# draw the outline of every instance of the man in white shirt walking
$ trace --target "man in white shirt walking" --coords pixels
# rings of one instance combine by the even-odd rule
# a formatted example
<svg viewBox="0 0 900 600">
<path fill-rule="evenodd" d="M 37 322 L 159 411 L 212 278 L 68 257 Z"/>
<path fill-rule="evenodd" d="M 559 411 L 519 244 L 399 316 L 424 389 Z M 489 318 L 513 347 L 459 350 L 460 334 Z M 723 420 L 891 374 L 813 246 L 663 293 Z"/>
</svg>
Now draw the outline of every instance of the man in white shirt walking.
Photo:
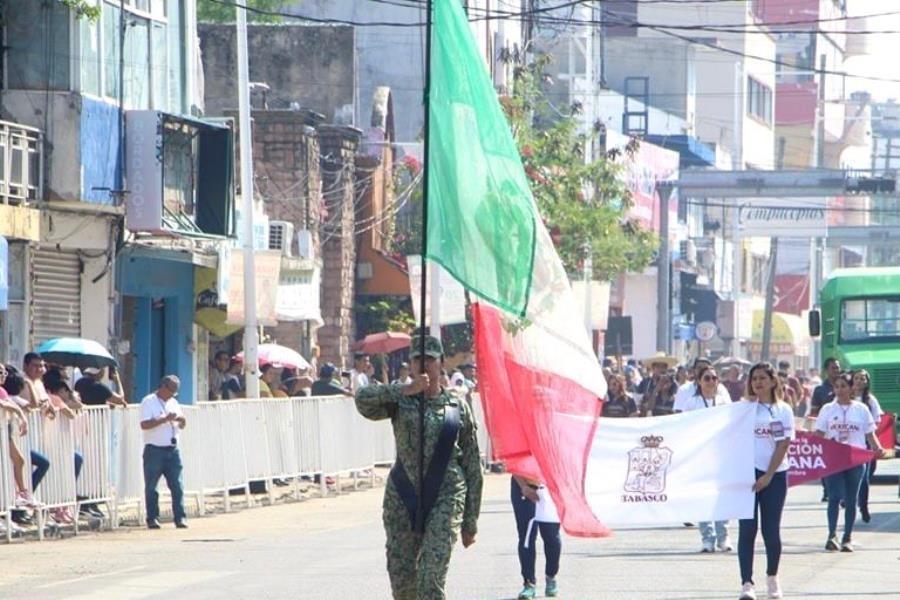
<svg viewBox="0 0 900 600">
<path fill-rule="evenodd" d="M 164 477 L 171 494 L 174 520 L 177 528 L 187 528 L 183 499 L 182 464 L 177 443 L 179 433 L 186 425 L 186 419 L 176 397 L 180 384 L 179 378 L 174 375 L 167 375 L 161 380 L 157 390 L 143 398 L 140 405 L 140 424 L 144 437 L 143 465 L 145 485 L 146 521 L 149 529 L 159 529 L 159 496 L 156 490 L 160 477 Z"/>
</svg>

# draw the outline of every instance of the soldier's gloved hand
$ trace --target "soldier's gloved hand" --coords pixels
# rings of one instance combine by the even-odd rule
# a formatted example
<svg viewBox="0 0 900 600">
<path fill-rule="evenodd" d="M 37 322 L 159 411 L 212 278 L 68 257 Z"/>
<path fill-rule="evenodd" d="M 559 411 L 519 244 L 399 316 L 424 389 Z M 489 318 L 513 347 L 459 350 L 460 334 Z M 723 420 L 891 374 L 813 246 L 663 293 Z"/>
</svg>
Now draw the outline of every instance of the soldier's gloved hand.
<svg viewBox="0 0 900 600">
<path fill-rule="evenodd" d="M 462 532 L 461 534 L 461 538 L 464 548 L 467 548 L 474 544 L 476 540 L 476 534 L 472 533 Z"/>
<path fill-rule="evenodd" d="M 414 376 L 413 381 L 402 389 L 403 394 L 409 396 L 415 395 L 423 392 L 428 389 L 430 383 L 429 376 L 425 373 L 419 373 Z"/>
</svg>

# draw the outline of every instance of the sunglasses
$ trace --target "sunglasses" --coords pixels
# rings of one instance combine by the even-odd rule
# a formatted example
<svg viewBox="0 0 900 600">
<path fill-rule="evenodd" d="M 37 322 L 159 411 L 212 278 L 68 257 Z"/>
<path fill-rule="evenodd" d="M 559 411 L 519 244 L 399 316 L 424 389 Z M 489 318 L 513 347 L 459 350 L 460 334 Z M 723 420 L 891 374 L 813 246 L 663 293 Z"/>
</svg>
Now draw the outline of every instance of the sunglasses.
<svg viewBox="0 0 900 600">
<path fill-rule="evenodd" d="M 702 378 L 703 381 L 718 381 L 718 377 L 713 375 L 707 375 Z"/>
</svg>

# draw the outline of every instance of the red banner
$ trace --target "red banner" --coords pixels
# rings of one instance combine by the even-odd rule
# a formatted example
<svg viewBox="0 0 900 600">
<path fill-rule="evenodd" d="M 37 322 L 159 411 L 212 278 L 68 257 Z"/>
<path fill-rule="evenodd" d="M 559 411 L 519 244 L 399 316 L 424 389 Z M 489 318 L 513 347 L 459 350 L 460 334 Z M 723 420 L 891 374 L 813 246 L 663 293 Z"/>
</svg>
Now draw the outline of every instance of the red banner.
<svg viewBox="0 0 900 600">
<path fill-rule="evenodd" d="M 874 458 L 874 452 L 823 438 L 808 432 L 798 432 L 796 438 L 791 443 L 788 449 L 789 468 L 788 475 L 788 486 L 798 485 L 869 462 Z"/>
<path fill-rule="evenodd" d="M 888 456 L 892 456 L 896 441 L 895 427 L 896 425 L 896 415 L 892 413 L 884 413 L 876 427 L 876 436 L 884 449 Z"/>
</svg>

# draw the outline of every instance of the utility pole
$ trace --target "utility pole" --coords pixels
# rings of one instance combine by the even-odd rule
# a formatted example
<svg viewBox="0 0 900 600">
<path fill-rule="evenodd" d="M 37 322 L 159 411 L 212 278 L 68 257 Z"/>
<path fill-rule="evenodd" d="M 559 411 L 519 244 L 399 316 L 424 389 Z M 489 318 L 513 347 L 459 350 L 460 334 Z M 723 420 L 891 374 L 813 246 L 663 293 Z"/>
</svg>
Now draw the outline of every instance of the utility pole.
<svg viewBox="0 0 900 600">
<path fill-rule="evenodd" d="M 243 215 L 243 268 L 244 290 L 244 368 L 246 397 L 251 398 L 259 398 L 258 354 L 259 334 L 256 308 L 256 290 L 254 236 L 253 167 L 252 156 L 252 141 L 249 89 L 249 63 L 248 58 L 246 8 L 236 5 L 236 26 L 239 105 L 239 127 L 242 209 Z"/>
<path fill-rule="evenodd" d="M 770 255 L 767 284 L 762 338 L 761 359 L 766 361 L 770 360 L 771 356 L 770 350 L 772 333 L 772 324 L 774 308 L 775 282 L 777 267 L 778 237 L 772 237 L 770 241 Z"/>
<path fill-rule="evenodd" d="M 592 349 L 594 336 L 592 313 L 592 285 L 593 275 L 592 246 L 588 242 L 584 247 L 585 254 L 583 266 L 583 280 L 585 288 L 584 293 L 584 323 Z"/>
<path fill-rule="evenodd" d="M 818 119 L 816 135 L 816 147 L 815 166 L 821 169 L 825 167 L 825 81 L 826 57 L 823 53 L 820 57 L 819 81 L 817 115 Z M 813 306 L 817 304 L 817 294 L 822 284 L 823 272 L 822 266 L 823 238 L 817 237 L 812 240 L 810 260 L 811 260 L 810 294 Z M 819 367 L 821 363 L 821 345 L 813 340 L 811 347 L 810 367 Z"/>
<path fill-rule="evenodd" d="M 660 246 L 657 261 L 657 300 L 658 304 L 657 329 L 657 350 L 669 353 L 671 349 L 671 293 L 670 270 L 669 217 L 669 199 L 674 187 L 671 183 L 663 182 L 657 182 L 656 189 L 659 199 L 660 221 Z"/>
<path fill-rule="evenodd" d="M 766 293 L 760 358 L 766 362 L 771 359 L 770 347 L 771 349 L 772 326 L 774 307 L 775 279 L 777 271 L 777 264 L 778 238 L 773 236 L 770 240 L 769 266 Z M 777 169 L 781 171 L 784 167 L 786 140 L 783 136 L 778 139 L 777 164 Z"/>
</svg>

